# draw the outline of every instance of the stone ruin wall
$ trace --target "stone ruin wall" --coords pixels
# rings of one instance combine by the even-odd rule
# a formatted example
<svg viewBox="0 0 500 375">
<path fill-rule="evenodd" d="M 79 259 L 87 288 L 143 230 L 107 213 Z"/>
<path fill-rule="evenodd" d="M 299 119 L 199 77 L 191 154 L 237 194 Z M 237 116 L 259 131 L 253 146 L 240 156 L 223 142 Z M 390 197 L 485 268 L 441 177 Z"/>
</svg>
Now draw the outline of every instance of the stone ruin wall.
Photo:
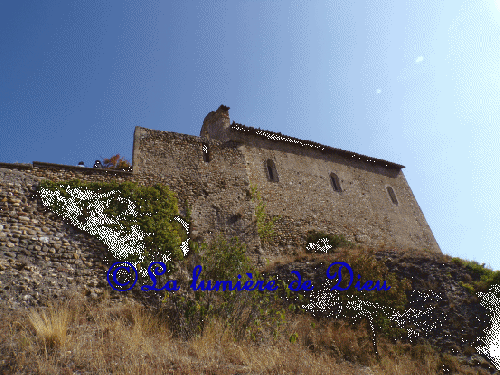
<svg viewBox="0 0 500 375">
<path fill-rule="evenodd" d="M 301 145 L 293 142 L 274 140 L 278 138 L 289 138 L 275 133 L 271 133 L 272 140 L 262 134 L 269 133 L 237 124 L 231 126 L 227 107 L 222 106 L 217 110 L 208 114 L 201 129 L 200 136 L 238 144 L 244 157 L 249 181 L 260 189 L 270 215 L 281 215 L 282 219 L 276 223 L 276 242 L 280 248 L 265 247 L 266 256 L 283 250 L 288 253 L 305 251 L 305 234 L 312 229 L 324 231 L 328 233 L 345 235 L 348 240 L 372 246 L 385 245 L 397 248 L 424 249 L 440 253 L 440 249 L 410 188 L 400 167 L 396 164 L 382 161 L 362 160 L 348 152 L 334 152 Z M 279 178 L 277 182 L 269 180 L 266 163 L 269 159 L 273 161 Z M 332 171 L 338 176 L 342 192 L 334 191 L 330 179 Z M 399 204 L 393 204 L 386 187 L 393 187 Z"/>
<path fill-rule="evenodd" d="M 276 223 L 277 242 L 290 248 L 305 247 L 304 234 L 309 230 L 319 230 L 334 234 L 344 234 L 348 240 L 374 246 L 385 244 L 396 247 L 419 248 L 426 248 L 434 252 L 441 252 L 401 169 L 377 166 L 360 160 L 356 160 L 297 145 L 273 141 L 251 134 L 244 134 L 245 144 L 242 148 L 245 155 L 250 182 L 257 185 L 267 206 L 269 215 L 281 215 L 282 219 Z M 267 159 L 273 160 L 278 176 L 278 182 L 270 181 L 266 164 Z M 342 191 L 338 192 L 333 189 L 330 178 L 332 172 L 338 176 Z M 393 203 L 386 189 L 389 186 L 393 188 L 398 201 L 398 206 Z"/>
<path fill-rule="evenodd" d="M 115 299 L 132 297 L 143 298 L 146 293 L 137 285 L 130 291 L 124 292 L 114 291 L 107 282 L 106 273 L 111 265 L 117 260 L 100 240 L 74 226 L 45 207 L 36 192 L 40 181 L 44 179 L 59 181 L 78 179 L 89 182 L 135 182 L 149 187 L 159 182 L 167 185 L 178 194 L 180 214 L 184 216 L 183 199 L 187 199 L 192 208 L 192 217 L 197 224 L 191 231 L 191 238 L 199 240 L 212 238 L 211 232 L 222 231 L 229 237 L 238 234 L 242 242 L 253 245 L 248 254 L 254 262 L 259 263 L 259 254 L 253 250 L 260 250 L 260 242 L 252 224 L 253 207 L 250 198 L 246 196 L 247 186 L 238 176 L 237 170 L 232 177 L 221 178 L 218 171 L 220 167 L 215 159 L 211 167 L 200 164 L 206 173 L 196 177 L 197 166 L 192 154 L 195 143 L 185 141 L 191 136 L 151 131 L 143 140 L 144 151 L 151 147 L 161 154 L 174 152 L 185 156 L 185 164 L 177 162 L 175 167 L 166 160 L 162 167 L 150 175 L 127 172 L 39 163 L 25 165 L 0 163 L 0 304 L 12 308 L 44 305 L 51 298 L 62 300 L 69 296 L 72 289 L 96 299 L 106 291 Z M 224 157 L 220 161 L 237 164 L 241 155 L 231 148 L 223 147 L 220 152 Z M 156 147 L 156 142 L 168 140 L 169 148 Z M 185 265 L 194 267 L 193 259 Z M 182 269 L 182 278 L 189 275 Z M 217 150 L 216 142 L 212 142 L 213 149 Z"/>
<path fill-rule="evenodd" d="M 186 199 L 191 209 L 192 223 L 192 238 L 196 240 L 210 240 L 216 233 L 221 232 L 228 238 L 236 236 L 247 245 L 248 254 L 255 262 L 262 251 L 260 241 L 254 223 L 254 205 L 249 194 L 250 188 L 243 155 L 236 145 L 230 142 L 223 143 L 198 137 L 171 132 L 158 131 L 137 127 L 134 136 L 133 170 L 135 175 L 165 184 L 177 193 L 179 200 L 179 205 L 182 209 Z M 206 162 L 203 156 L 203 144 L 208 145 L 210 161 Z"/>
<path fill-rule="evenodd" d="M 308 230 L 320 230 L 334 234 L 344 234 L 348 240 L 373 246 L 384 244 L 398 248 L 426 248 L 435 252 L 441 252 L 400 168 L 374 166 L 360 160 L 349 160 L 345 157 L 301 146 L 268 140 L 258 136 L 233 131 L 230 136 L 217 129 L 213 131 L 207 124 L 211 120 L 220 127 L 229 122 L 229 117 L 213 112 L 208 115 L 201 132 L 204 136 L 216 135 L 225 141 L 137 127 L 134 136 L 134 174 L 143 178 L 164 183 L 178 193 L 180 204 L 187 199 L 192 210 L 193 226 L 193 239 L 210 239 L 213 233 L 221 231 L 229 237 L 236 236 L 248 246 L 250 256 L 260 264 L 264 259 L 278 260 L 284 256 L 304 252 L 306 245 L 305 236 Z M 275 225 L 276 233 L 275 241 L 269 244 L 260 243 L 254 223 L 255 206 L 248 196 L 251 184 L 256 184 L 267 206 L 268 214 L 283 216 Z M 274 160 L 279 176 L 279 183 L 269 181 L 265 163 L 268 158 Z M 333 191 L 329 176 L 332 171 L 339 175 L 342 192 Z M 386 189 L 389 185 L 396 191 L 398 206 L 393 204 Z M 203 156 L 203 145 L 208 146 L 210 161 L 206 162 Z"/>
<path fill-rule="evenodd" d="M 33 168 L 2 164 L 0 168 L 0 304 L 12 308 L 44 304 L 50 298 L 64 299 L 70 289 L 78 289 L 88 295 L 95 298 L 107 290 L 116 298 L 126 297 L 110 289 L 106 279 L 106 273 L 112 260 L 105 245 L 90 235 L 76 228 L 47 209 L 35 193 L 41 179 L 49 179 L 57 181 L 68 180 L 76 178 L 89 181 L 112 181 L 124 182 L 132 179 L 132 174 L 123 172 L 110 175 L 101 170 L 73 168 Z"/>
</svg>

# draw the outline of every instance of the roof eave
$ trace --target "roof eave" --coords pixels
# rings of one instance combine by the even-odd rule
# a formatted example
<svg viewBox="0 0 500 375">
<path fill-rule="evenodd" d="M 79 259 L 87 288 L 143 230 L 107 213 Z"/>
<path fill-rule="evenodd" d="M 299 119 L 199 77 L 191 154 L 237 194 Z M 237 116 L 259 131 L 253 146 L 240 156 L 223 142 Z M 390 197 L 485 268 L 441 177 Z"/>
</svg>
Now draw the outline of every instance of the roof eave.
<svg viewBox="0 0 500 375">
<path fill-rule="evenodd" d="M 296 138 L 283 135 L 283 134 L 265 130 L 258 129 L 233 122 L 230 128 L 231 131 L 242 132 L 246 132 L 257 135 L 276 142 L 286 142 L 298 144 L 302 146 L 310 147 L 321 151 L 332 152 L 337 154 L 341 154 L 345 156 L 356 157 L 360 160 L 382 164 L 388 167 L 397 168 L 401 169 L 406 167 L 402 165 L 385 160 L 371 157 L 345 150 L 335 148 L 323 145 L 316 142 L 303 140 Z"/>
</svg>

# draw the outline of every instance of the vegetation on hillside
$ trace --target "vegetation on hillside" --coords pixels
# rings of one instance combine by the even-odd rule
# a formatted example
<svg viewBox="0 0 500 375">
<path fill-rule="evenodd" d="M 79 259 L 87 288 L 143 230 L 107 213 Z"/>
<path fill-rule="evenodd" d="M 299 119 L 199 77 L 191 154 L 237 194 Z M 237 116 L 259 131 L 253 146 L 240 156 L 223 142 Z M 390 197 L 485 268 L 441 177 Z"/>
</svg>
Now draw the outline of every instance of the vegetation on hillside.
<svg viewBox="0 0 500 375">
<path fill-rule="evenodd" d="M 227 290 L 218 290 L 203 291 L 195 290 L 193 299 L 178 295 L 165 293 L 164 308 L 170 318 L 171 326 L 180 327 L 176 334 L 185 339 L 202 334 L 207 323 L 215 319 L 239 339 L 247 338 L 255 342 L 264 340 L 265 333 L 271 332 L 277 337 L 280 327 L 285 322 L 285 310 L 277 295 L 270 295 L 267 291 Z M 235 237 L 229 240 L 219 234 L 210 243 L 194 244 L 191 256 L 200 255 L 202 270 L 199 280 L 211 280 L 212 287 L 215 281 L 232 281 L 233 285 L 240 280 L 242 287 L 248 281 L 262 280 L 261 276 L 246 255 L 246 246 Z"/>
<path fill-rule="evenodd" d="M 341 259 L 348 264 L 353 270 L 354 279 L 351 287 L 347 290 L 340 292 L 340 298 L 342 305 L 341 318 L 355 326 L 364 322 L 370 335 L 370 339 L 375 357 L 379 356 L 377 343 L 379 335 L 383 334 L 387 337 L 397 337 L 404 332 L 404 328 L 398 328 L 390 318 L 395 313 L 403 313 L 407 301 L 405 292 L 411 288 L 411 283 L 404 279 L 398 279 L 394 273 L 389 273 L 384 263 L 377 261 L 373 255 L 367 252 L 361 253 L 344 253 Z M 339 286 L 344 289 L 348 286 L 349 275 L 345 273 Z M 338 280 L 339 267 L 330 271 L 330 275 L 335 275 Z M 389 290 L 376 290 L 384 287 L 386 284 L 391 286 Z M 357 286 L 366 290 L 361 291 L 357 290 Z"/>
<path fill-rule="evenodd" d="M 394 341 L 381 334 L 378 340 L 378 357 L 371 351 L 371 336 L 365 325 L 352 323 L 344 319 L 338 320 L 316 317 L 282 308 L 281 302 L 268 293 L 250 292 L 214 292 L 202 292 L 194 299 L 183 298 L 174 293 L 168 296 L 161 310 L 150 310 L 132 301 L 116 302 L 106 292 L 100 300 L 87 300 L 77 293 L 64 303 L 56 301 L 47 310 L 33 309 L 27 313 L 21 310 L 15 312 L 0 310 L 0 372 L 4 374 L 32 373 L 41 374 L 114 373 L 150 374 L 266 374 L 289 373 L 316 374 L 423 374 L 490 374 L 485 368 L 466 366 L 456 357 L 441 352 L 427 344 L 412 345 Z M 205 245 L 199 254 L 203 259 L 203 278 L 234 278 L 232 273 L 252 270 L 236 240 L 227 241 L 220 237 Z M 233 248 L 236 256 L 226 255 Z M 368 269 L 369 261 L 361 261 Z"/>
<path fill-rule="evenodd" d="M 115 182 L 85 182 L 78 180 L 55 182 L 48 180 L 43 180 L 39 187 L 39 194 L 47 196 L 47 191 L 57 194 L 57 199 L 50 200 L 51 204 L 49 208 L 61 217 L 68 217 L 68 210 L 74 212 L 76 208 L 70 209 L 70 205 L 75 205 L 81 214 L 76 218 L 79 223 L 86 223 L 92 217 L 94 221 L 98 219 L 98 225 L 104 228 L 108 228 L 120 238 L 132 238 L 138 232 L 145 234 L 144 241 L 144 249 L 142 253 L 126 254 L 118 260 L 134 263 L 141 261 L 138 266 L 147 268 L 150 262 L 165 260 L 164 256 L 168 256 L 171 262 L 166 262 L 169 268 L 167 274 L 175 269 L 175 262 L 184 258 L 180 246 L 181 242 L 187 240 L 187 234 L 181 224 L 172 219 L 179 214 L 177 199 L 174 194 L 167 186 L 157 185 L 149 187 L 141 186 L 131 182 L 119 184 Z M 102 210 L 101 215 L 96 218 L 96 214 Z M 81 192 L 75 194 L 75 189 Z"/>
<path fill-rule="evenodd" d="M 479 280 L 468 283 L 461 283 L 462 287 L 478 298 L 480 303 L 486 308 L 491 319 L 492 327 L 489 338 L 489 342 L 490 350 L 494 353 L 497 358 L 500 358 L 500 271 L 494 271 L 477 262 L 471 261 L 465 261 L 459 258 L 453 258 L 452 261 L 462 266 L 479 276 Z"/>
<path fill-rule="evenodd" d="M 307 233 L 306 238 L 306 242 L 309 244 L 317 244 L 315 243 L 325 244 L 329 247 L 331 252 L 338 248 L 354 248 L 355 244 L 347 240 L 344 235 L 340 234 L 341 235 L 335 235 L 326 233 L 322 231 L 311 230 Z"/>
</svg>

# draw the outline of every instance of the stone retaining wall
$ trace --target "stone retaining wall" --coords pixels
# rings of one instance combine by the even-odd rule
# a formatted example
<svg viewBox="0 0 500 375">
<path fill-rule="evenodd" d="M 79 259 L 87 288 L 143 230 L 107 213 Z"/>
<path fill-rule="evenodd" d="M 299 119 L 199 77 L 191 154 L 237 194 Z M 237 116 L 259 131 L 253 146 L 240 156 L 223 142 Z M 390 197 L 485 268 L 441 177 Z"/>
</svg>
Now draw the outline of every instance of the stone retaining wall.
<svg viewBox="0 0 500 375">
<path fill-rule="evenodd" d="M 86 233 L 80 231 L 45 209 L 35 192 L 41 178 L 19 171 L 0 168 L 0 301 L 10 307 L 28 306 L 42 304 L 51 297 L 61 298 L 70 290 L 80 286 L 85 293 L 96 297 L 108 288 L 105 274 L 107 270 L 103 266 L 107 251 L 103 244 Z M 36 174 L 40 172 L 31 170 Z"/>
</svg>

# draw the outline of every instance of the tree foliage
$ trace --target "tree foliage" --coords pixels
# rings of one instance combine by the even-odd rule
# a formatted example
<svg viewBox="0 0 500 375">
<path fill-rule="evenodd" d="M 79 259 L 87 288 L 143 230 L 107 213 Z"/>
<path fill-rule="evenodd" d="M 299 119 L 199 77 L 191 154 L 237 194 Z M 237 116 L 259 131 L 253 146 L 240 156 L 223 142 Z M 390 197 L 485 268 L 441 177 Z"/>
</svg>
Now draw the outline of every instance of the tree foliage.
<svg viewBox="0 0 500 375">
<path fill-rule="evenodd" d="M 125 170 L 129 170 L 131 167 L 131 163 L 127 160 L 121 157 L 120 158 L 120 154 L 117 154 L 108 159 L 103 159 L 103 163 L 102 163 L 104 168 L 118 169 Z"/>
<path fill-rule="evenodd" d="M 182 225 L 174 219 L 179 211 L 174 193 L 167 186 L 157 185 L 151 187 L 139 186 L 135 183 L 127 182 L 120 184 L 115 182 L 109 183 L 98 182 L 88 183 L 77 180 L 54 182 L 45 179 L 40 185 L 39 189 L 43 203 L 56 213 L 68 219 L 76 226 L 95 236 L 105 244 L 113 255 L 118 259 L 131 262 L 144 270 L 152 260 L 171 262 L 184 258 L 180 246 L 182 239 Z"/>
</svg>

